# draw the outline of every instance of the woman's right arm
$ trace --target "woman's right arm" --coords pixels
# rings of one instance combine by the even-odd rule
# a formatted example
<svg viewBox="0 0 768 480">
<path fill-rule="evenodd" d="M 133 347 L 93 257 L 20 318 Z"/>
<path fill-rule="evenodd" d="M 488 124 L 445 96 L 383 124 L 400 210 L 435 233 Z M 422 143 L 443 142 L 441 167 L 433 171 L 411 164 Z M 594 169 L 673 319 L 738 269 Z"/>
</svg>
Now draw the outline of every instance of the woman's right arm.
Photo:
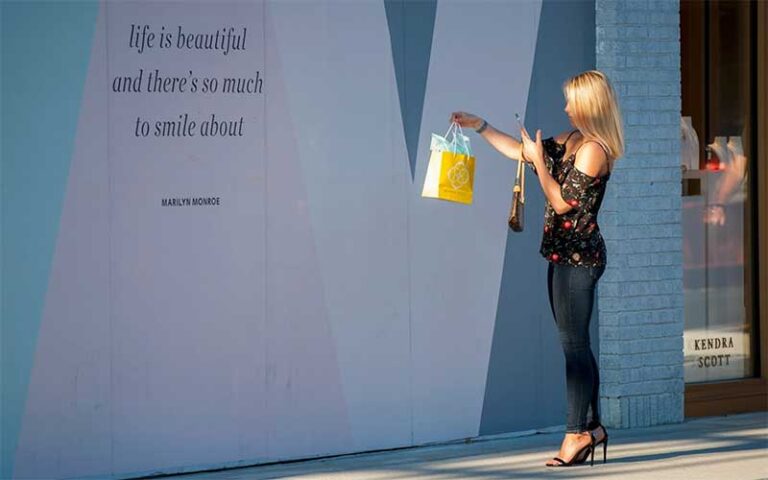
<svg viewBox="0 0 768 480">
<path fill-rule="evenodd" d="M 492 146 L 503 155 L 514 160 L 520 160 L 521 156 L 522 145 L 520 141 L 488 124 L 484 130 L 480 135 Z M 481 127 L 483 123 L 483 119 L 474 115 L 464 112 L 454 112 L 452 115 L 452 121 L 456 122 L 464 128 L 471 128 L 475 130 Z M 525 161 L 530 162 L 526 158 Z"/>
</svg>

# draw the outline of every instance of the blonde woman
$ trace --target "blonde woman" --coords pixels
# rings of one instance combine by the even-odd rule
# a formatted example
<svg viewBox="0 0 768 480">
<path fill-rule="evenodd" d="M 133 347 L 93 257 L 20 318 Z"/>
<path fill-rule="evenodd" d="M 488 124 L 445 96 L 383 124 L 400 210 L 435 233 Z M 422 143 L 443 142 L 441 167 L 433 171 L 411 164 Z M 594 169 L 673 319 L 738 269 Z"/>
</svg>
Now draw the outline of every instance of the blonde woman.
<svg viewBox="0 0 768 480">
<path fill-rule="evenodd" d="M 539 129 L 534 142 L 523 127 L 519 140 L 493 127 L 480 117 L 464 112 L 454 112 L 451 119 L 464 127 L 473 128 L 496 149 L 509 158 L 530 163 L 539 179 L 546 201 L 543 232 L 540 253 L 548 262 L 548 289 L 550 306 L 556 323 L 566 362 L 567 408 L 566 433 L 557 456 L 548 461 L 545 465 L 556 467 L 584 463 L 590 455 L 593 466 L 595 448 L 602 443 L 605 463 L 609 433 L 600 423 L 599 408 L 599 368 L 590 346 L 589 325 L 594 303 L 595 286 L 606 268 L 607 254 L 597 221 L 598 214 L 615 161 L 624 154 L 623 128 L 616 96 L 609 79 L 600 71 L 590 70 L 571 77 L 564 83 L 565 111 L 574 129 L 543 140 Z"/>
</svg>

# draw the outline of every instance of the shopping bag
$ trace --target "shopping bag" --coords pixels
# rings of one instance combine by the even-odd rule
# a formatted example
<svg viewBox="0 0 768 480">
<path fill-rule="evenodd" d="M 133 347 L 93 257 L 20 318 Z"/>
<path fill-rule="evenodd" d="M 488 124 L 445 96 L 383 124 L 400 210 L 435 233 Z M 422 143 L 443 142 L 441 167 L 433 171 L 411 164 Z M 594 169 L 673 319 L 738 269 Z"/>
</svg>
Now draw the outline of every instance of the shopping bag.
<svg viewBox="0 0 768 480">
<path fill-rule="evenodd" d="M 466 204 L 471 204 L 473 197 L 473 186 L 475 163 L 475 158 L 471 153 L 468 136 L 464 136 L 460 126 L 456 123 L 452 123 L 444 137 L 433 133 L 430 148 L 430 157 L 422 193 L 422 197 L 434 198 Z"/>
</svg>

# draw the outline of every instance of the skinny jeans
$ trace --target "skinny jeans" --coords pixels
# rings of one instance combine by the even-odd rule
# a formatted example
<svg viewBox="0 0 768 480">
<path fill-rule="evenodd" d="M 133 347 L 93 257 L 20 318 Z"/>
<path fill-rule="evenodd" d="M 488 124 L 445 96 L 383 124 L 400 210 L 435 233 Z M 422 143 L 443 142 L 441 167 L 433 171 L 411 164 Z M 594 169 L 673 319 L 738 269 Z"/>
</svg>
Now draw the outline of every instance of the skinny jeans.
<svg viewBox="0 0 768 480">
<path fill-rule="evenodd" d="M 595 428 L 600 419 L 599 414 L 599 378 L 598 365 L 592 352 L 590 343 L 589 328 L 594 302 L 596 285 L 606 266 L 576 266 L 549 262 L 548 273 L 548 290 L 550 304 L 565 357 L 567 397 L 567 410 L 566 433 L 576 433 Z"/>
</svg>

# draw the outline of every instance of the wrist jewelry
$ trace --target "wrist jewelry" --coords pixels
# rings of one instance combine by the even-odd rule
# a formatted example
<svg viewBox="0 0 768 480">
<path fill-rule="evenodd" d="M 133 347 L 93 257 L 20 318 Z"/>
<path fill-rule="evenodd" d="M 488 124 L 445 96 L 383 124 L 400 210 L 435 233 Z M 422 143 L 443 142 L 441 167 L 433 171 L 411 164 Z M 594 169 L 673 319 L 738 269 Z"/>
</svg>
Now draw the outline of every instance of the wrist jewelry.
<svg viewBox="0 0 768 480">
<path fill-rule="evenodd" d="M 488 122 L 485 120 L 483 120 L 483 122 L 481 126 L 477 129 L 476 130 L 477 133 L 480 134 L 488 127 Z"/>
</svg>

